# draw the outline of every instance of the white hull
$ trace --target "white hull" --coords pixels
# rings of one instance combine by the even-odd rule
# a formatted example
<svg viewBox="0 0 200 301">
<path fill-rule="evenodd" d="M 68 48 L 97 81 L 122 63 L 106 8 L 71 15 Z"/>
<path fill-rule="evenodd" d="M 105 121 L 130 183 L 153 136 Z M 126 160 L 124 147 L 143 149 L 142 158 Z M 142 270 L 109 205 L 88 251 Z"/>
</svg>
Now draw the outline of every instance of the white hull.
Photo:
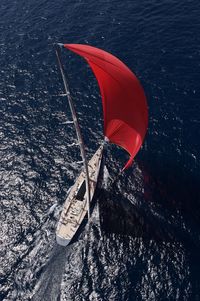
<svg viewBox="0 0 200 301">
<path fill-rule="evenodd" d="M 67 246 L 77 231 L 80 225 L 85 217 L 87 213 L 87 201 L 85 185 L 85 175 L 84 171 L 82 171 L 69 193 L 64 205 L 58 224 L 56 232 L 56 240 L 58 244 L 63 246 Z M 100 146 L 88 164 L 89 175 L 90 181 L 90 190 L 91 202 L 94 195 L 100 169 L 101 162 L 102 156 L 103 146 Z"/>
</svg>

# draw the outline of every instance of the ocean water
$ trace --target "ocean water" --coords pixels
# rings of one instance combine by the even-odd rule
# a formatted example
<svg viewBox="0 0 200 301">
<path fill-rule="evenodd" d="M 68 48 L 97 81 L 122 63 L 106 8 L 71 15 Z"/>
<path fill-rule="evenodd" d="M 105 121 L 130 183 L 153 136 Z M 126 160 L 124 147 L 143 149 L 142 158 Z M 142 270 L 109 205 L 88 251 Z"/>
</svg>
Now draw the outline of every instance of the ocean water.
<svg viewBox="0 0 200 301">
<path fill-rule="evenodd" d="M 0 7 L 0 157 L 0 242 L 0 300 L 8 301 L 47 300 L 86 301 L 185 300 L 200 301 L 199 267 L 200 263 L 200 212 L 199 173 L 200 133 L 200 90 L 199 86 L 200 70 L 200 2 L 196 0 L 175 1 L 113 1 L 70 0 L 46 1 L 10 1 L 1 0 Z M 63 87 L 57 65 L 54 47 L 54 42 L 85 43 L 107 50 L 123 60 L 135 73 L 142 83 L 147 97 L 149 109 L 149 127 L 145 142 L 132 167 L 111 186 L 109 180 L 115 178 L 128 156 L 115 146 L 110 146 L 106 153 L 103 184 L 96 197 L 91 222 L 81 229 L 77 238 L 66 248 L 57 246 L 55 240 L 55 230 L 60 211 L 70 188 L 81 168 L 79 151 L 77 145 L 66 98 L 62 97 Z M 102 139 L 102 110 L 98 87 L 91 71 L 81 59 L 68 51 L 63 51 L 63 57 L 89 157 L 93 154 Z"/>
</svg>

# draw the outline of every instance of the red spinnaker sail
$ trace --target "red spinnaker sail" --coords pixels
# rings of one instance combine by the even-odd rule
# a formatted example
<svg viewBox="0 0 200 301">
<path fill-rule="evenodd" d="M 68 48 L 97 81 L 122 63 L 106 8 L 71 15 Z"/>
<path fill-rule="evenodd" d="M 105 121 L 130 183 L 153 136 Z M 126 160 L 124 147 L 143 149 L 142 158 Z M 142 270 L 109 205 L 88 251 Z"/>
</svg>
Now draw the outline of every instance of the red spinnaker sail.
<svg viewBox="0 0 200 301">
<path fill-rule="evenodd" d="M 127 66 L 116 57 L 102 50 L 88 45 L 74 44 L 64 44 L 65 47 L 86 59 L 95 75 L 99 85 L 102 98 L 104 118 L 104 134 L 109 140 L 111 142 L 124 148 L 130 155 L 130 157 L 123 169 L 129 168 L 134 158 L 141 146 L 147 129 L 148 121 L 148 115 L 146 99 L 144 92 L 137 78 Z"/>
</svg>

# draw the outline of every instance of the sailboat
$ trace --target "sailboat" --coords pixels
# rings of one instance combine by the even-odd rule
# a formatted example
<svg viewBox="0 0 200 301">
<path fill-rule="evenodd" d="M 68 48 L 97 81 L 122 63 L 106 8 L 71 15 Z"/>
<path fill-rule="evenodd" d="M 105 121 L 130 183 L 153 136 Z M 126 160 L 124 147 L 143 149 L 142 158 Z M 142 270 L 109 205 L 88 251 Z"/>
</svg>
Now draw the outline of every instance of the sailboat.
<svg viewBox="0 0 200 301">
<path fill-rule="evenodd" d="M 64 85 L 65 92 L 70 108 L 83 162 L 83 169 L 69 193 L 63 207 L 56 231 L 56 239 L 57 243 L 63 246 L 67 246 L 74 236 L 86 216 L 90 219 L 90 208 L 97 184 L 102 160 L 104 145 L 108 143 L 113 143 L 121 147 L 129 153 L 130 157 L 121 171 L 123 171 L 130 167 L 143 142 L 147 130 L 148 120 L 148 114 L 146 98 L 142 87 L 139 81 L 132 71 L 120 60 L 113 55 L 101 49 L 92 46 L 79 44 L 64 44 L 58 43 L 56 46 L 56 54 Z M 86 60 L 93 72 L 98 82 L 102 99 L 104 127 L 104 139 L 92 158 L 88 161 L 86 155 L 85 148 L 74 104 L 64 70 L 63 64 L 61 60 L 61 49 L 69 50 L 77 54 Z"/>
</svg>

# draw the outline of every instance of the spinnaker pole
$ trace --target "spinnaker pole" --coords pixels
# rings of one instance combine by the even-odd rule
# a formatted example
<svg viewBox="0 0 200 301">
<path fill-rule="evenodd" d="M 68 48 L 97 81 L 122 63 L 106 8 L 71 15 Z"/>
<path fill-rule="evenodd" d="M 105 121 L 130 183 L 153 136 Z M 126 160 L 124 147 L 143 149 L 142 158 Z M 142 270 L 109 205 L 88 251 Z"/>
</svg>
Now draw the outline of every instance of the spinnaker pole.
<svg viewBox="0 0 200 301">
<path fill-rule="evenodd" d="M 90 182 L 88 169 L 88 165 L 86 156 L 85 152 L 85 148 L 78 121 L 77 115 L 75 109 L 75 108 L 72 97 L 71 96 L 68 83 L 65 75 L 63 66 L 61 61 L 60 52 L 60 47 L 63 47 L 63 44 L 59 44 L 61 43 L 57 44 L 56 45 L 56 54 L 63 81 L 66 94 L 69 104 L 72 115 L 73 120 L 80 148 L 82 160 L 83 160 L 83 164 L 85 172 L 86 190 L 87 198 L 87 202 L 88 220 L 90 217 Z"/>
</svg>

